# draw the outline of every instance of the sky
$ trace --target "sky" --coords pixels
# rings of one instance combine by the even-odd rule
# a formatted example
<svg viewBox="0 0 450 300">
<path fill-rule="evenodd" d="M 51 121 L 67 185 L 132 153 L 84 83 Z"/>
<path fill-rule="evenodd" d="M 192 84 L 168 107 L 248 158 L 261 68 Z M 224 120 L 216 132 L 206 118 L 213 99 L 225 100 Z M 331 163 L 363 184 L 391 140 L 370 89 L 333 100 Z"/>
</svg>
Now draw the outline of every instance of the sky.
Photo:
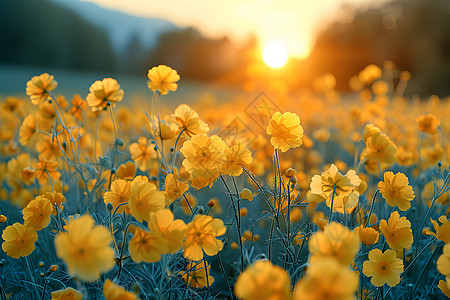
<svg viewBox="0 0 450 300">
<path fill-rule="evenodd" d="M 245 41 L 253 32 L 262 46 L 275 42 L 284 44 L 290 57 L 305 58 L 313 45 L 315 33 L 336 18 L 351 19 L 351 14 L 348 9 L 342 9 L 343 5 L 348 4 L 363 8 L 372 5 L 376 6 L 384 0 L 124 0 L 82 0 L 95 3 L 105 8 L 114 9 L 133 15 L 144 17 L 154 17 L 168 20 L 180 27 L 194 26 L 202 32 L 206 37 L 217 38 L 227 35 L 232 41 L 239 42 Z"/>
</svg>

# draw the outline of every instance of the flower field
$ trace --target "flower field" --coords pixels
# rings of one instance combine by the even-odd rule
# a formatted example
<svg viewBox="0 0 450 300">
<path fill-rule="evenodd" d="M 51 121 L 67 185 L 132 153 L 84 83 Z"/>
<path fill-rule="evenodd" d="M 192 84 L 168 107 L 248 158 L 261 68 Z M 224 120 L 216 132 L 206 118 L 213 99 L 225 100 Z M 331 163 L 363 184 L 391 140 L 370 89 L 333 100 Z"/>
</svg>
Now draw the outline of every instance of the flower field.
<svg viewBox="0 0 450 300">
<path fill-rule="evenodd" d="M 450 296 L 450 214 L 448 193 L 450 189 L 450 100 L 434 96 L 425 99 L 404 97 L 404 91 L 413 74 L 398 69 L 389 61 L 383 66 L 369 65 L 349 80 L 350 93 L 342 96 L 336 89 L 336 78 L 328 73 L 316 78 L 310 90 L 300 94 L 278 93 L 274 98 L 263 92 L 253 99 L 238 98 L 219 104 L 209 97 L 172 107 L 169 100 L 182 80 L 176 70 L 162 64 L 148 70 L 148 99 L 136 105 L 127 103 L 127 95 L 115 79 L 106 78 L 93 82 L 86 94 L 74 95 L 71 99 L 58 95 L 58 78 L 46 73 L 35 76 L 25 83 L 23 98 L 7 97 L 0 102 L 0 225 L 2 250 L 0 260 L 0 299 L 305 299 L 445 299 Z"/>
</svg>

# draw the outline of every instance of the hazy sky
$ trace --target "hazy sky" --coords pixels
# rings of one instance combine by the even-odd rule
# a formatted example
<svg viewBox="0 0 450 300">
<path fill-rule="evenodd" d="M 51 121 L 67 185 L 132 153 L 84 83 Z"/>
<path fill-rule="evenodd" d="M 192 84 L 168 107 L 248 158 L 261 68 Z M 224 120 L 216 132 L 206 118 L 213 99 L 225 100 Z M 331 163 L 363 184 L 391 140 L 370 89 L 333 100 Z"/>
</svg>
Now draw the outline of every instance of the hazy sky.
<svg viewBox="0 0 450 300">
<path fill-rule="evenodd" d="M 233 40 L 239 41 L 244 39 L 254 32 L 263 46 L 271 42 L 279 42 L 285 45 L 290 55 L 298 57 L 306 55 L 312 45 L 315 32 L 322 26 L 336 17 L 340 7 L 344 4 L 353 4 L 359 7 L 365 7 L 379 4 L 382 0 L 219 0 L 82 0 L 93 2 L 103 7 L 120 10 L 126 13 L 146 17 L 154 17 L 166 19 L 181 27 L 193 26 L 201 30 L 206 36 L 215 37 L 227 35 Z M 347 16 L 341 11 L 341 16 Z"/>
</svg>

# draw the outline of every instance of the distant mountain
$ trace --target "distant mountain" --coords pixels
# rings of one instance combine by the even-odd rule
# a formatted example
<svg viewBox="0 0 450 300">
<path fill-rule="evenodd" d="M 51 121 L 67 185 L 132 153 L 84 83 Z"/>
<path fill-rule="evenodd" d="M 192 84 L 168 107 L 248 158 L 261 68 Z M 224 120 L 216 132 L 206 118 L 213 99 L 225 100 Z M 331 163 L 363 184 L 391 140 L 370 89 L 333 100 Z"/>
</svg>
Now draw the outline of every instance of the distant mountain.
<svg viewBox="0 0 450 300">
<path fill-rule="evenodd" d="M 181 29 L 167 20 L 155 18 L 144 18 L 130 15 L 114 10 L 102 8 L 95 4 L 90 2 L 84 2 L 77 0 L 51 0 L 51 2 L 57 3 L 72 10 L 85 20 L 105 30 L 109 37 L 112 45 L 115 51 L 124 52 L 131 41 L 137 38 L 143 47 L 148 48 L 154 48 L 157 44 L 159 35 L 171 31 Z"/>
</svg>

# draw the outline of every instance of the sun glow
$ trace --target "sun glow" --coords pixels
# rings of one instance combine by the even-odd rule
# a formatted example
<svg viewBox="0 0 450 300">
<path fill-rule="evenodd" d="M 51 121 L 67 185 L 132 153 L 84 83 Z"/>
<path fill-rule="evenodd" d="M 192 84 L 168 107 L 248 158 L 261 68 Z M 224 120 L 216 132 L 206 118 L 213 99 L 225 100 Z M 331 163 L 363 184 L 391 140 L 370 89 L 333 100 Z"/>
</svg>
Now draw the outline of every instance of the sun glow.
<svg viewBox="0 0 450 300">
<path fill-rule="evenodd" d="M 263 55 L 263 59 L 264 61 L 269 67 L 274 68 L 279 68 L 283 67 L 286 63 L 288 59 L 288 54 L 286 49 L 284 45 L 280 43 L 270 43 L 264 48 Z"/>
</svg>

